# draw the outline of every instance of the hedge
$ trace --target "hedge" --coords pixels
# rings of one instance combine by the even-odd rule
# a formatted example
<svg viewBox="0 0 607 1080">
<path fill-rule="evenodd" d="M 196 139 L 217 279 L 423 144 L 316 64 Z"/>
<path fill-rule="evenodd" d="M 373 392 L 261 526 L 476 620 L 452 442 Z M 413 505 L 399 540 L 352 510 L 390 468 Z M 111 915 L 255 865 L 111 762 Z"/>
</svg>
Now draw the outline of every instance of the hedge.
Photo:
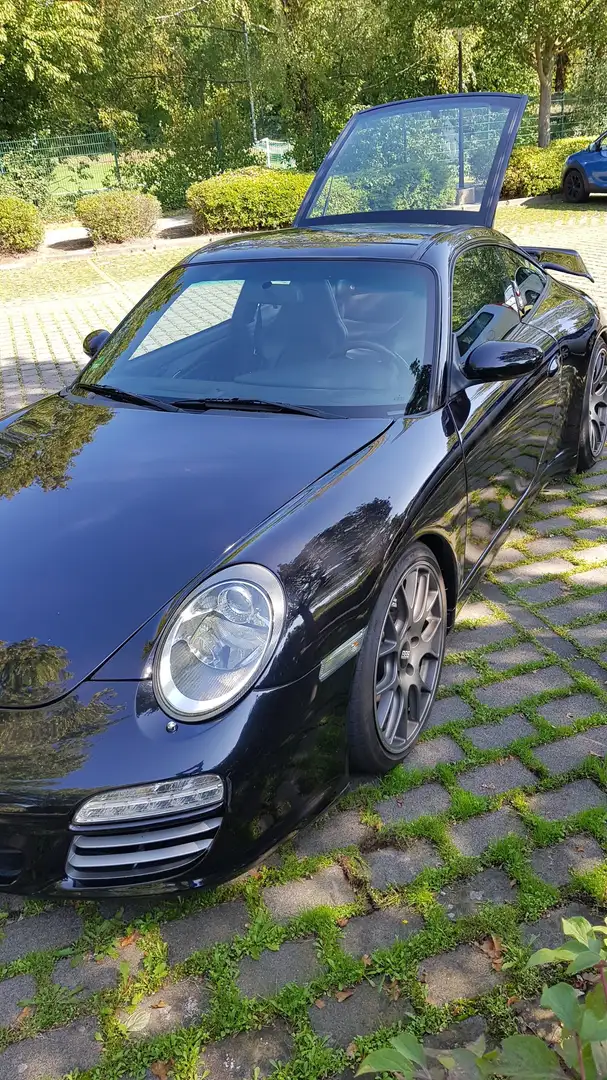
<svg viewBox="0 0 607 1080">
<path fill-rule="evenodd" d="M 193 213 L 196 227 L 203 232 L 237 231 L 284 227 L 290 225 L 313 178 L 313 174 L 270 169 L 253 166 L 222 173 L 191 185 L 186 193 L 186 201 Z"/>
<path fill-rule="evenodd" d="M 569 155 L 587 147 L 591 140 L 589 137 L 574 137 L 565 139 L 553 140 L 547 148 L 532 146 L 514 147 L 501 192 L 502 198 L 528 197 L 557 192 L 561 189 L 562 174 L 565 161 Z"/>
<path fill-rule="evenodd" d="M 44 233 L 41 216 L 35 206 L 15 196 L 6 195 L 0 198 L 0 253 L 21 253 L 37 249 L 42 240 Z"/>
<path fill-rule="evenodd" d="M 160 203 L 154 196 L 130 190 L 111 190 L 85 196 L 76 202 L 76 213 L 83 225 L 87 228 L 94 243 L 102 241 L 111 242 L 120 242 L 130 239 L 148 236 L 161 213 Z"/>
</svg>

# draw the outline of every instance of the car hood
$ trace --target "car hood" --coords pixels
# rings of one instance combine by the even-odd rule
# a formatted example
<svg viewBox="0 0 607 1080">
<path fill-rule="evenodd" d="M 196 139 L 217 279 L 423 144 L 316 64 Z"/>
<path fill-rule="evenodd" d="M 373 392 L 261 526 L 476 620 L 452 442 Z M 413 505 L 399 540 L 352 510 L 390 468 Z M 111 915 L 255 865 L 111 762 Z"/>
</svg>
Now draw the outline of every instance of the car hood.
<svg viewBox="0 0 607 1080">
<path fill-rule="evenodd" d="M 229 548 L 304 488 L 379 435 L 390 423 L 384 418 L 323 419 L 296 415 L 217 413 L 169 413 L 125 406 L 98 406 L 53 396 L 0 423 L 0 549 L 4 569 L 0 603 L 0 707 L 32 706 L 58 699 L 90 674 L 131 635 L 195 577 L 214 565 Z"/>
</svg>

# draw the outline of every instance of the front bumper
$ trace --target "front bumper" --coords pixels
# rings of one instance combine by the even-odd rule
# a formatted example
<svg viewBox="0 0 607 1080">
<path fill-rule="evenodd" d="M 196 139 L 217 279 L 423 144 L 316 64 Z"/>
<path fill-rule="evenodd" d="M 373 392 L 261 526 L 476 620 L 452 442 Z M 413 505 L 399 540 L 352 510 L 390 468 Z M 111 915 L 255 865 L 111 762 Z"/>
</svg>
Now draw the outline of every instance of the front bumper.
<svg viewBox="0 0 607 1080">
<path fill-rule="evenodd" d="M 345 716 L 353 663 L 348 664 L 322 683 L 316 670 L 293 684 L 264 691 L 252 691 L 221 719 L 201 724 L 179 724 L 175 731 L 167 731 L 168 718 L 157 706 L 150 682 L 84 683 L 66 699 L 44 709 L 0 710 L 0 891 L 84 897 L 173 893 L 213 885 L 237 875 L 330 803 L 347 785 Z M 81 803 L 97 792 L 208 772 L 221 775 L 225 786 L 225 802 L 210 809 L 112 825 L 73 826 L 73 814 Z"/>
</svg>

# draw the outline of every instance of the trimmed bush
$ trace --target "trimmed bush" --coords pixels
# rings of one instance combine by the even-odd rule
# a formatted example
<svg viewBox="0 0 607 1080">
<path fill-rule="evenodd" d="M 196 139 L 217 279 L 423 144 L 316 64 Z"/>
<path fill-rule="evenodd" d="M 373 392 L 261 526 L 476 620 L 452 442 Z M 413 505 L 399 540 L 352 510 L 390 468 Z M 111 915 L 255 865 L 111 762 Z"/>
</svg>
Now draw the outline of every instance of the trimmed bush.
<svg viewBox="0 0 607 1080">
<path fill-rule="evenodd" d="M 87 228 L 94 243 L 102 241 L 111 242 L 119 242 L 149 235 L 161 212 L 160 204 L 154 196 L 130 190 L 112 190 L 85 196 L 76 202 L 76 212 L 83 225 Z"/>
<path fill-rule="evenodd" d="M 0 196 L 0 253 L 20 253 L 35 250 L 43 240 L 43 228 L 41 216 L 34 205 L 14 196 Z"/>
<path fill-rule="evenodd" d="M 290 225 L 312 180 L 312 174 L 270 169 L 254 166 L 225 172 L 194 184 L 186 192 L 187 203 L 194 215 L 196 227 L 202 232 L 237 231 L 276 228 Z"/>
<path fill-rule="evenodd" d="M 523 146 L 514 148 L 502 187 L 502 198 L 519 198 L 554 193 L 560 190 L 564 163 L 568 156 L 586 147 L 591 141 L 590 137 L 574 137 L 563 139 L 553 140 L 547 148 L 540 148 L 536 146 Z"/>
</svg>

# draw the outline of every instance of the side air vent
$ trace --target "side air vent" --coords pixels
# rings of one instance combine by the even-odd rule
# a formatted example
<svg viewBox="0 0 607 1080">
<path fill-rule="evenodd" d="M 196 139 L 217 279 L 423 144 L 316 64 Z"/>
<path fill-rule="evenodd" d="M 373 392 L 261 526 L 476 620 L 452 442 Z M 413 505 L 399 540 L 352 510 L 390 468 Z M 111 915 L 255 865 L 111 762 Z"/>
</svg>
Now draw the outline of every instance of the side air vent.
<svg viewBox="0 0 607 1080">
<path fill-rule="evenodd" d="M 142 827 L 142 820 L 127 826 L 91 830 L 77 829 L 69 850 L 66 867 L 67 874 L 77 888 L 93 888 L 153 881 L 184 873 L 210 849 L 222 821 L 221 817 L 198 818 L 171 824 L 165 820 Z"/>
</svg>

